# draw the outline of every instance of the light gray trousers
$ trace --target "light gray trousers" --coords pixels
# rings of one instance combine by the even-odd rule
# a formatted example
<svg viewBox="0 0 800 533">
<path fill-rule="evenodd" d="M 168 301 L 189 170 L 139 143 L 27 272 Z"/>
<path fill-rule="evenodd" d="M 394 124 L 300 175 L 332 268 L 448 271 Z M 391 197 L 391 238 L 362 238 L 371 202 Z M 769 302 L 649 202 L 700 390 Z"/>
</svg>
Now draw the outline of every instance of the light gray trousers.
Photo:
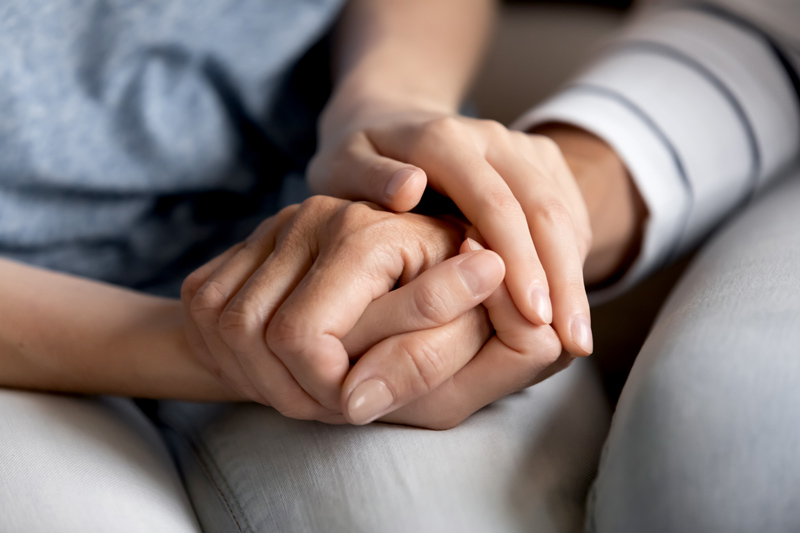
<svg viewBox="0 0 800 533">
<path fill-rule="evenodd" d="M 270 409 L 252 405 L 163 404 L 161 431 L 175 453 L 177 471 L 152 425 L 123 400 L 98 400 L 0 390 L 0 531 L 141 531 L 178 532 L 198 530 L 198 521 L 207 533 L 228 531 L 427 532 L 579 531 L 583 528 L 587 489 L 594 478 L 584 523 L 590 532 L 779 532 L 800 530 L 800 316 L 800 172 L 796 172 L 736 217 L 703 248 L 669 299 L 639 355 L 611 423 L 600 381 L 590 360 L 582 360 L 554 378 L 483 410 L 452 431 L 436 432 L 378 424 L 359 429 L 284 419 Z"/>
</svg>

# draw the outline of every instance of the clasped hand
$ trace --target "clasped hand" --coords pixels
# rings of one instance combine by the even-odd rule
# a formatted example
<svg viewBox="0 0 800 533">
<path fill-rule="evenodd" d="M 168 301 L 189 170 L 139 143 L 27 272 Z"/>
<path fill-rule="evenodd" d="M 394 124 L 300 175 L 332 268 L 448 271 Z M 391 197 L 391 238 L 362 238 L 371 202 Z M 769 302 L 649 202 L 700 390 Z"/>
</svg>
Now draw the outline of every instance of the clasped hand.
<svg viewBox="0 0 800 533">
<path fill-rule="evenodd" d="M 388 213 L 373 205 L 315 196 L 300 205 L 289 207 L 262 223 L 249 238 L 198 269 L 183 282 L 182 299 L 187 316 L 187 334 L 192 350 L 207 370 L 243 398 L 272 406 L 288 417 L 338 423 L 364 424 L 375 419 L 437 429 L 453 427 L 478 409 L 514 391 L 524 388 L 567 366 L 573 357 L 562 350 L 558 337 L 550 325 L 535 325 L 519 313 L 503 280 L 506 271 L 500 257 L 471 239 L 464 240 L 465 227 L 420 215 Z"/>
<path fill-rule="evenodd" d="M 510 130 L 495 121 L 473 119 L 440 109 L 422 110 L 406 103 L 401 105 L 367 100 L 355 103 L 342 91 L 333 98 L 321 120 L 320 146 L 308 169 L 309 182 L 315 192 L 355 200 L 368 200 L 400 213 L 415 207 L 427 185 L 450 197 L 490 247 L 500 255 L 507 267 L 506 284 L 519 311 L 534 324 L 552 324 L 566 350 L 581 357 L 593 352 L 589 305 L 582 271 L 593 240 L 587 208 L 578 185 L 559 147 L 549 137 Z"/>
</svg>

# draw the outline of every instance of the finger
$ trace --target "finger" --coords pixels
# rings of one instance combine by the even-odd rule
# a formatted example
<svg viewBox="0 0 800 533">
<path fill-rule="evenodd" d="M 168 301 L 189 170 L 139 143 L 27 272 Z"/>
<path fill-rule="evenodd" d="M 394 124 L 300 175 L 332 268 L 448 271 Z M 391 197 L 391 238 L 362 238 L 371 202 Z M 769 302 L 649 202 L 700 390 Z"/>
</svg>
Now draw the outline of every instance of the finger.
<svg viewBox="0 0 800 533">
<path fill-rule="evenodd" d="M 222 254 L 215 257 L 211 260 L 194 270 L 184 281 L 181 288 L 181 297 L 185 307 L 188 311 L 188 305 L 194 297 L 197 292 L 213 273 L 234 256 L 245 245 L 243 242 L 236 244 L 228 249 Z"/>
<path fill-rule="evenodd" d="M 397 212 L 405 212 L 416 206 L 420 200 L 427 184 L 427 177 L 423 170 L 415 166 L 380 155 L 365 134 L 361 133 L 351 138 L 345 154 L 332 164 L 328 158 L 314 159 L 308 173 L 312 187 L 321 194 L 358 201 L 363 200 L 370 201 Z M 323 165 L 333 166 L 335 168 L 319 168 Z"/>
<path fill-rule="evenodd" d="M 490 334 L 490 329 L 481 311 L 477 309 L 460 316 L 444 326 L 390 337 L 366 352 L 349 373 L 343 386 L 342 397 L 343 412 L 349 423 L 359 425 L 368 423 L 413 401 L 435 390 L 466 364 L 480 348 Z"/>
<path fill-rule="evenodd" d="M 564 347 L 569 352 L 576 355 L 585 356 L 591 354 L 593 349 L 589 304 L 583 278 L 583 264 L 575 238 L 575 232 L 568 218 L 561 220 L 552 214 L 544 214 L 540 211 L 531 218 L 531 232 L 536 236 L 537 248 L 546 272 L 551 273 L 549 279 L 554 310 L 553 326 L 558 333 Z"/>
<path fill-rule="evenodd" d="M 205 275 L 205 271 L 217 266 L 190 300 L 186 302 L 189 314 L 206 348 L 202 350 L 196 340 L 194 345 L 197 349 L 198 355 L 213 359 L 212 368 L 216 369 L 218 378 L 230 387 L 261 403 L 267 403 L 267 399 L 261 393 L 244 370 L 234 352 L 221 337 L 220 328 L 220 319 L 228 303 L 270 253 L 274 245 L 274 239 L 269 230 L 272 226 L 272 221 L 267 221 L 259 227 L 245 243 L 234 247 L 227 253 L 201 268 L 197 276 Z"/>
<path fill-rule="evenodd" d="M 274 252 L 265 260 L 260 262 L 225 308 L 219 322 L 219 329 L 222 340 L 231 350 L 246 374 L 272 406 L 287 417 L 302 419 L 319 419 L 338 413 L 338 405 L 331 409 L 322 405 L 302 388 L 290 371 L 269 347 L 266 341 L 266 330 L 276 311 L 301 281 L 313 263 L 315 251 L 308 243 L 313 237 L 301 233 L 308 230 L 300 223 L 290 224 L 290 232 L 283 235 Z M 313 201 L 306 210 L 314 210 Z"/>
<path fill-rule="evenodd" d="M 498 254 L 488 251 L 469 251 L 447 260 L 431 268 L 409 283 L 382 296 L 370 303 L 352 330 L 341 340 L 351 357 L 363 354 L 368 349 L 384 339 L 396 335 L 445 325 L 470 309 L 478 305 L 501 284 L 506 270 Z"/>
<path fill-rule="evenodd" d="M 546 169 L 530 164 L 525 158 L 506 151 L 491 161 L 502 174 L 520 202 L 527 218 L 530 233 L 533 237 L 538 255 L 547 276 L 553 308 L 553 324 L 566 350 L 577 355 L 589 355 L 592 351 L 592 340 L 589 305 L 583 278 L 583 256 L 579 247 L 579 233 L 574 221 L 573 212 L 577 211 L 580 217 L 580 210 L 568 207 L 573 192 L 577 188 L 571 175 L 562 175 L 565 170 L 552 165 Z M 583 206 L 581 199 L 577 198 L 577 206 Z M 572 184 L 572 189 L 560 184 Z M 546 153 L 542 156 L 554 157 Z"/>
<path fill-rule="evenodd" d="M 330 409 L 338 409 L 341 386 L 350 367 L 349 356 L 340 339 L 349 332 L 372 301 L 390 290 L 403 269 L 402 258 L 397 254 L 391 258 L 385 254 L 356 253 L 339 252 L 318 259 L 303 280 L 280 307 L 269 322 L 266 337 L 268 347 L 281 361 L 309 395 Z M 389 258 L 389 264 L 381 262 Z"/>
<path fill-rule="evenodd" d="M 517 306 L 530 321 L 539 324 L 551 323 L 552 313 L 546 275 L 537 255 L 522 208 L 501 176 L 486 160 L 481 147 L 452 119 L 435 122 L 428 134 L 417 139 L 387 138 L 382 131 L 373 136 L 381 153 L 404 160 L 410 160 L 425 168 L 429 183 L 451 198 L 463 213 L 478 229 L 490 247 L 502 257 L 507 268 L 506 282 Z M 393 147 L 397 152 L 390 152 Z"/>
<path fill-rule="evenodd" d="M 328 243 L 302 282 L 285 301 L 268 325 L 267 341 L 270 348 L 282 361 L 308 393 L 327 407 L 338 409 L 342 383 L 350 367 L 349 356 L 340 340 L 352 329 L 371 302 L 390 291 L 397 281 L 426 269 L 433 255 L 452 246 L 452 233 L 428 231 L 433 227 L 440 229 L 440 223 L 414 215 L 395 215 L 379 212 L 364 204 L 352 204 L 331 219 L 324 240 Z M 425 247 L 419 244 L 424 237 Z"/>
<path fill-rule="evenodd" d="M 435 429 L 446 429 L 455 426 L 475 411 L 511 393 L 525 388 L 535 383 L 555 365 L 569 363 L 560 357 L 562 352 L 558 336 L 552 326 L 531 324 L 517 309 L 505 285 L 501 285 L 484 303 L 496 333 L 471 360 L 458 372 L 434 391 L 381 419 L 390 422 L 418 425 Z M 468 244 L 473 248 L 480 246 L 473 242 Z"/>
</svg>

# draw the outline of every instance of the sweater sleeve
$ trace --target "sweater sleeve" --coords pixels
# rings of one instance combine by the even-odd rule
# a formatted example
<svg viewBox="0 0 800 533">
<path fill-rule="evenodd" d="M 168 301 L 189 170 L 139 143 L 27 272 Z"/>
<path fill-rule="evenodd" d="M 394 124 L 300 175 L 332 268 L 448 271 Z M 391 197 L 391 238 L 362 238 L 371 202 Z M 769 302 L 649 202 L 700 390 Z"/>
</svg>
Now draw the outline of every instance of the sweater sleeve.
<svg viewBox="0 0 800 533">
<path fill-rule="evenodd" d="M 713 4 L 667 4 L 646 13 L 610 44 L 602 57 L 552 98 L 523 115 L 511 126 L 522 131 L 547 122 L 561 122 L 581 127 L 603 138 L 623 159 L 647 207 L 648 215 L 640 254 L 624 277 L 607 291 L 620 292 L 697 243 L 727 215 L 746 202 L 800 155 L 800 106 L 798 102 L 797 71 L 799 47 L 777 29 L 761 22 L 771 17 L 784 23 L 793 17 L 800 27 L 800 6 L 775 1 L 771 3 L 788 12 L 781 18 L 770 12 L 761 18 L 733 9 L 724 2 Z"/>
</svg>

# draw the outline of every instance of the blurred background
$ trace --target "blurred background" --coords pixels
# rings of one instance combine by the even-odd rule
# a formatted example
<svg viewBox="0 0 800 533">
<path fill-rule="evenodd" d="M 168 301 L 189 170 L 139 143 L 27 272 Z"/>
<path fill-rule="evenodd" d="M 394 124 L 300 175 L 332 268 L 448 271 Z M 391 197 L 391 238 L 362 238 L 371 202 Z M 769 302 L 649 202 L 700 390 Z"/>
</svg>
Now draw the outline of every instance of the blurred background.
<svg viewBox="0 0 800 533">
<path fill-rule="evenodd" d="M 629 15 L 632 2 L 628 0 L 565 0 L 559 1 L 507 0 L 501 3 L 497 30 L 472 94 L 482 117 L 494 119 L 507 124 L 552 92 L 593 57 L 599 46 L 610 33 L 620 28 Z"/>
</svg>

